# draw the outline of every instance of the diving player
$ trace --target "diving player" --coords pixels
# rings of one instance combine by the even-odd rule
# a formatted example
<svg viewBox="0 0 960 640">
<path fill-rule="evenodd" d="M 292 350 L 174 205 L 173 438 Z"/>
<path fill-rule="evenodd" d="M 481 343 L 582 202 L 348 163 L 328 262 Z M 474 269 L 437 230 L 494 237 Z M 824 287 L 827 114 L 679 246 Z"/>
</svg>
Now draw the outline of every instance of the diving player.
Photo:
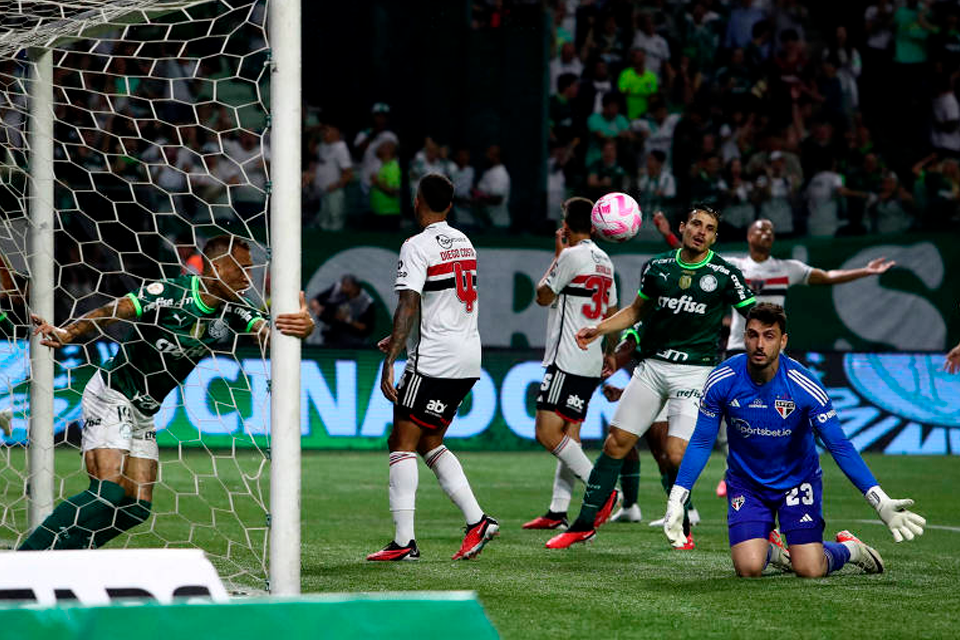
<svg viewBox="0 0 960 640">
<path fill-rule="evenodd" d="M 907 509 L 914 501 L 889 499 L 844 433 L 830 399 L 816 378 L 801 364 L 781 353 L 787 344 L 786 317 L 781 306 L 762 302 L 748 312 L 744 338 L 746 353 L 728 359 L 711 372 L 703 390 L 697 424 L 667 504 L 663 531 L 675 547 L 686 543 L 682 525 L 682 506 L 712 451 L 721 418 L 727 420 L 729 437 L 728 504 L 729 545 L 735 570 L 740 577 L 759 577 L 775 549 L 768 539 L 776 520 L 787 541 L 792 569 L 799 577 L 823 577 L 849 562 L 869 573 L 883 573 L 884 563 L 878 552 L 847 531 L 838 532 L 835 542 L 823 542 L 822 473 L 814 436 L 818 435 L 843 472 L 862 493 L 892 533 L 896 542 L 922 535 L 925 519 Z"/>
</svg>

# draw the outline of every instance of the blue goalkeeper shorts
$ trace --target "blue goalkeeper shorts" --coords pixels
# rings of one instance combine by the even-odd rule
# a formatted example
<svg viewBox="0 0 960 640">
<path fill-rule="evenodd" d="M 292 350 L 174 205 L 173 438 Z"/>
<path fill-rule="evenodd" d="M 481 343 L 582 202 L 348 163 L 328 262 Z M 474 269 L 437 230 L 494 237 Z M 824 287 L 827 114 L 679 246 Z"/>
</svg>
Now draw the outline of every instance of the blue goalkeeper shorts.
<svg viewBox="0 0 960 640">
<path fill-rule="evenodd" d="M 766 539 L 777 523 L 788 544 L 803 544 L 823 541 L 824 521 L 822 515 L 822 471 L 818 469 L 795 487 L 785 490 L 762 487 L 751 480 L 740 477 L 729 471 L 726 475 L 728 508 L 729 546 L 751 539 L 759 538 Z"/>
</svg>

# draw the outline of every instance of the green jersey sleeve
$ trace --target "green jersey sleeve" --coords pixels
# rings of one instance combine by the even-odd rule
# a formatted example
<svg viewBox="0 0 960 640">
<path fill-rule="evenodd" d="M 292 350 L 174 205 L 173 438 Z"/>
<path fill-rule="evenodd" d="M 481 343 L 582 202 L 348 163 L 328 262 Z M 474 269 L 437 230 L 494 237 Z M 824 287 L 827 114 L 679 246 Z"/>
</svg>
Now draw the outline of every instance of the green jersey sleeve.
<svg viewBox="0 0 960 640">
<path fill-rule="evenodd" d="M 262 320 L 269 324 L 269 319 L 264 316 L 248 299 L 241 303 L 230 303 L 225 311 L 224 318 L 234 332 L 240 334 L 252 332 L 259 321 Z"/>
<path fill-rule="evenodd" d="M 173 306 L 183 293 L 182 288 L 176 281 L 156 281 L 143 285 L 137 292 L 131 292 L 126 295 L 134 304 L 138 319 L 146 312 L 158 307 Z"/>
<path fill-rule="evenodd" d="M 655 300 L 659 297 L 660 291 L 660 281 L 663 278 L 658 278 L 658 269 L 652 266 L 652 261 L 648 260 L 645 264 L 641 272 L 640 283 L 638 294 L 641 298 L 648 300 Z"/>
<path fill-rule="evenodd" d="M 745 315 L 756 302 L 756 300 L 753 293 L 747 285 L 741 271 L 736 267 L 731 264 L 727 263 L 727 267 L 729 271 L 727 286 L 724 291 L 724 298 L 726 302 L 734 307 L 740 314 Z"/>
</svg>

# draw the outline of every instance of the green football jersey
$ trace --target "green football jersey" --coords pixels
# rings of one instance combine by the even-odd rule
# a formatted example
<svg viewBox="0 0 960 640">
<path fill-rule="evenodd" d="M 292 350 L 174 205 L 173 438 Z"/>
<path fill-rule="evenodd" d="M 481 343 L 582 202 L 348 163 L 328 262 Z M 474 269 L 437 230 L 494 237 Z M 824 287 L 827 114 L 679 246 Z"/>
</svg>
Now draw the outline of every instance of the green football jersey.
<svg viewBox="0 0 960 640">
<path fill-rule="evenodd" d="M 680 258 L 680 248 L 651 258 L 642 270 L 639 296 L 656 304 L 654 310 L 644 318 L 639 353 L 640 357 L 684 364 L 714 366 L 718 361 L 718 346 L 722 321 L 727 309 L 731 305 L 744 313 L 755 301 L 754 296 L 746 284 L 741 271 L 710 250 L 705 259 L 696 264 L 684 264 Z"/>
<path fill-rule="evenodd" d="M 216 310 L 204 304 L 200 296 L 200 278 L 194 275 L 183 275 L 173 279 L 150 283 L 135 293 L 126 294 L 136 305 L 137 315 L 130 333 L 121 342 L 119 352 L 104 365 L 102 374 L 107 385 L 125 395 L 139 410 L 148 415 L 156 413 L 167 394 L 185 379 L 201 359 L 216 351 L 233 352 L 235 335 L 250 332 L 258 320 L 265 319 L 249 301 L 225 304 Z"/>
</svg>

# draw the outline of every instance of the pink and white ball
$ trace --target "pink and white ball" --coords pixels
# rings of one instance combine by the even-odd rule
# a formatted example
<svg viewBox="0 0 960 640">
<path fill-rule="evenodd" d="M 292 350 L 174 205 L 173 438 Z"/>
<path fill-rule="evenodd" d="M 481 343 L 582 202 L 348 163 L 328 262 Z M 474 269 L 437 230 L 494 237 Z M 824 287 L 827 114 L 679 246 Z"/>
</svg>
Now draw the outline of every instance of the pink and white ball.
<svg viewBox="0 0 960 640">
<path fill-rule="evenodd" d="M 606 194 L 596 201 L 591 213 L 593 228 L 602 239 L 612 242 L 624 242 L 634 237 L 640 230 L 642 222 L 642 213 L 639 205 L 632 197 L 623 193 L 616 192 Z"/>
</svg>

